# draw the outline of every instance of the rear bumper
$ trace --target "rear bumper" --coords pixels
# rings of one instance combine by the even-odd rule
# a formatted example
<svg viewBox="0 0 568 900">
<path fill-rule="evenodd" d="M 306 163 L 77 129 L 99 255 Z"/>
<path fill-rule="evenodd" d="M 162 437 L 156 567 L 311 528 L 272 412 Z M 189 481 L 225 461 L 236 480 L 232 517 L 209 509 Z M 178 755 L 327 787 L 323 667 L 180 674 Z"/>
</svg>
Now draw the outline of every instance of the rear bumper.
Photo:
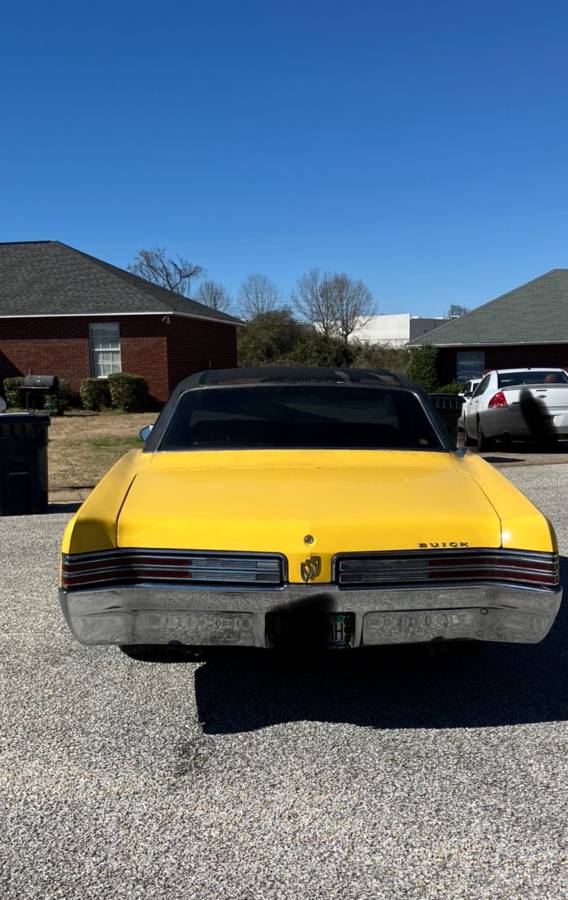
<svg viewBox="0 0 568 900">
<path fill-rule="evenodd" d="M 271 647 L 270 630 L 267 626 L 270 615 L 318 616 L 322 614 L 351 613 L 355 616 L 351 646 L 410 643 L 438 640 L 477 640 L 536 644 L 548 634 L 558 612 L 563 589 L 550 590 L 481 584 L 462 586 L 345 590 L 333 585 L 291 585 L 271 590 L 207 590 L 202 588 L 141 586 L 59 592 L 64 615 L 75 637 L 84 644 L 166 644 L 172 642 L 200 646 L 216 645 L 262 647 Z"/>
<path fill-rule="evenodd" d="M 531 431 L 520 411 L 520 406 L 517 404 L 511 407 L 486 410 L 480 416 L 484 435 L 491 437 L 498 437 L 505 434 L 515 437 L 531 437 Z M 557 412 L 553 410 L 546 417 L 551 430 L 551 434 L 558 436 L 566 436 L 568 432 L 568 413 Z"/>
</svg>

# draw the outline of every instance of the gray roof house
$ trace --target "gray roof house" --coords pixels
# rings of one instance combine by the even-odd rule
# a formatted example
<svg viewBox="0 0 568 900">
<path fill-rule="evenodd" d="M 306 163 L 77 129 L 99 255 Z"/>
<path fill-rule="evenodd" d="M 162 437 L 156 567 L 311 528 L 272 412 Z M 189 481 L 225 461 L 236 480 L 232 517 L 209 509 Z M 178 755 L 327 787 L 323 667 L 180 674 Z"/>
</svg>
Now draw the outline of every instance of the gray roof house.
<svg viewBox="0 0 568 900">
<path fill-rule="evenodd" d="M 447 383 L 456 380 L 462 382 L 472 377 L 478 377 L 487 369 L 529 366 L 549 366 L 568 368 L 568 269 L 554 269 L 549 272 L 482 305 L 462 317 L 453 319 L 429 333 L 414 340 L 411 345 L 430 344 L 439 348 L 438 363 L 440 382 Z"/>
<path fill-rule="evenodd" d="M 165 313 L 228 323 L 240 324 L 236 318 L 170 291 L 129 272 L 58 241 L 38 241 L 17 243 L 0 243 L 0 318 L 8 316 L 65 315 L 136 313 Z M 88 297 L 88 311 L 84 308 Z"/>
<path fill-rule="evenodd" d="M 73 392 L 78 391 L 81 380 L 90 376 L 103 378 L 116 371 L 126 371 L 142 375 L 148 380 L 151 394 L 158 403 L 164 402 L 175 385 L 187 375 L 205 368 L 224 368 L 236 365 L 236 329 L 242 323 L 236 318 L 170 291 L 97 258 L 57 241 L 0 243 L 0 377 L 28 374 L 52 374 L 69 381 Z"/>
</svg>

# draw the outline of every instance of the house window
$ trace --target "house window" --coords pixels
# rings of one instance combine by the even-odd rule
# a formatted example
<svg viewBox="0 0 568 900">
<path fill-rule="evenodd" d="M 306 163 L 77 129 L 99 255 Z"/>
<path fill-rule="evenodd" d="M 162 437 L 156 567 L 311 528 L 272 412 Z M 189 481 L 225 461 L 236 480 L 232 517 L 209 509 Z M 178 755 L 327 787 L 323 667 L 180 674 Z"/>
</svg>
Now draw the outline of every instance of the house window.
<svg viewBox="0 0 568 900">
<path fill-rule="evenodd" d="M 457 382 L 464 383 L 469 380 L 480 378 L 483 374 L 485 367 L 485 352 L 481 350 L 474 351 L 457 351 L 456 378 Z"/>
<path fill-rule="evenodd" d="M 105 378 L 114 373 L 122 372 L 119 324 L 111 322 L 90 323 L 90 337 L 92 368 L 93 377 Z"/>
</svg>

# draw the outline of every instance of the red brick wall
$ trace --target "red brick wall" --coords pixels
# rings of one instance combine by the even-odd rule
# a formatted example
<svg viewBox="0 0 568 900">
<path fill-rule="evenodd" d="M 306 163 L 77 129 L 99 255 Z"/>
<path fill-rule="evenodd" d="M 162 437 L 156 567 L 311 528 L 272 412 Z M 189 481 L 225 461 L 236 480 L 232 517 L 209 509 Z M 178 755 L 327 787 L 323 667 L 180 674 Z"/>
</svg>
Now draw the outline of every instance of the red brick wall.
<svg viewBox="0 0 568 900">
<path fill-rule="evenodd" d="M 485 354 L 485 369 L 536 367 L 568 368 L 568 344 L 527 345 L 507 347 L 466 347 L 458 349 L 471 350 L 483 350 Z M 440 348 L 438 356 L 438 370 L 440 383 L 445 384 L 455 381 L 458 348 Z"/>
<path fill-rule="evenodd" d="M 81 380 L 92 375 L 91 368 L 89 333 L 89 323 L 97 321 L 118 321 L 120 329 L 122 364 L 123 371 L 143 375 L 148 381 L 151 396 L 162 403 L 168 396 L 165 325 L 159 316 L 120 316 L 113 319 L 106 317 L 71 317 L 0 319 L 0 378 L 12 375 L 33 374 L 53 374 L 70 382 L 72 392 L 78 392 Z"/>
<path fill-rule="evenodd" d="M 120 322 L 122 371 L 144 376 L 148 382 L 150 397 L 160 404 L 164 403 L 169 397 L 167 371 L 167 350 L 166 325 L 159 316 L 142 316 L 138 317 L 126 317 Z"/>
<path fill-rule="evenodd" d="M 81 381 L 92 374 L 91 369 L 89 334 L 89 323 L 97 321 L 118 321 L 120 326 L 122 367 L 123 371 L 141 375 L 147 379 L 151 396 L 159 403 L 165 402 L 173 388 L 180 380 L 193 372 L 208 368 L 232 367 L 236 365 L 236 327 L 176 316 L 150 316 L 86 317 L 71 317 L 0 319 L 0 379 L 10 375 L 39 374 L 52 374 L 69 381 L 73 392 L 78 392 Z"/>
<path fill-rule="evenodd" d="M 210 368 L 230 368 L 237 366 L 237 330 L 235 326 L 218 324 L 197 319 L 189 319 L 178 317 L 171 317 L 167 333 L 167 342 L 169 387 L 171 392 L 182 379 L 195 372 Z"/>
</svg>

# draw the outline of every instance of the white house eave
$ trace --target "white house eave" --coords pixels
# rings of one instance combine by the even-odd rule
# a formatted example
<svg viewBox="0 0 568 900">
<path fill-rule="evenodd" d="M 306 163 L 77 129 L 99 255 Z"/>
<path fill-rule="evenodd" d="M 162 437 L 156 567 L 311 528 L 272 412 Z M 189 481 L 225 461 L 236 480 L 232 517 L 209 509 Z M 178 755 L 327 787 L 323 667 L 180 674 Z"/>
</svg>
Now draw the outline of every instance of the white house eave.
<svg viewBox="0 0 568 900">
<path fill-rule="evenodd" d="M 200 316 L 196 314 L 182 312 L 170 310 L 159 310 L 161 311 L 140 312 L 121 312 L 117 311 L 113 312 L 71 313 L 24 314 L 10 315 L 6 315 L 0 314 L 0 320 L 7 319 L 68 318 L 95 318 L 108 317 L 112 318 L 132 316 L 159 316 L 162 318 L 171 316 L 194 319 L 204 321 L 209 321 L 217 324 L 232 325 L 236 327 L 244 326 L 246 323 L 239 320 L 231 321 L 223 320 L 209 316 Z"/>
</svg>

